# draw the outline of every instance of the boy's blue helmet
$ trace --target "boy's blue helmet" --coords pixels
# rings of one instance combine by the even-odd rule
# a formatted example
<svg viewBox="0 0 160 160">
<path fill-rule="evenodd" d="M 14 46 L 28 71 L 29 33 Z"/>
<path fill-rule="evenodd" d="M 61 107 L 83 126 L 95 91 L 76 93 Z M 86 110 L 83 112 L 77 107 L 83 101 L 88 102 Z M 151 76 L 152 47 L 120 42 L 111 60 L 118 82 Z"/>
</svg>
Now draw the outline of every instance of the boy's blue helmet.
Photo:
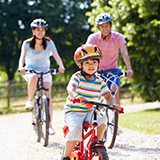
<svg viewBox="0 0 160 160">
<path fill-rule="evenodd" d="M 98 15 L 95 19 L 95 23 L 98 25 L 100 25 L 107 22 L 111 22 L 112 20 L 112 18 L 110 14 L 106 13 L 102 13 Z"/>
</svg>

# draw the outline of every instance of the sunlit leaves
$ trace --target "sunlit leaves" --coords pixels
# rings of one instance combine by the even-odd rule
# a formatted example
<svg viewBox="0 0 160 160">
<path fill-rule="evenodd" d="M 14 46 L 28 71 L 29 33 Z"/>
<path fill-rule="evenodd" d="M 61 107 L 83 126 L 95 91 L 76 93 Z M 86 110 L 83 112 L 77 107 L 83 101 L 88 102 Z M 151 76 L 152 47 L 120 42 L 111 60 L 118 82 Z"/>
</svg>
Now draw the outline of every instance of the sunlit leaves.
<svg viewBox="0 0 160 160">
<path fill-rule="evenodd" d="M 87 13 L 89 16 L 88 22 L 93 25 L 95 17 L 102 12 L 106 12 L 111 14 L 113 19 L 112 30 L 114 30 L 122 33 L 127 41 L 127 45 L 132 65 L 134 71 L 134 75 L 130 82 L 132 82 L 132 90 L 133 90 L 141 95 L 143 99 L 147 101 L 151 101 L 160 100 L 160 87 L 159 83 L 160 75 L 160 37 L 160 13 L 159 15 L 160 7 L 160 1 L 154 0 L 112 0 L 106 0 L 100 1 L 94 0 L 92 4 L 95 8 L 94 9 L 94 14 Z M 122 59 L 120 55 L 119 65 L 125 67 Z M 93 32 L 98 30 L 96 26 L 92 28 Z"/>
</svg>

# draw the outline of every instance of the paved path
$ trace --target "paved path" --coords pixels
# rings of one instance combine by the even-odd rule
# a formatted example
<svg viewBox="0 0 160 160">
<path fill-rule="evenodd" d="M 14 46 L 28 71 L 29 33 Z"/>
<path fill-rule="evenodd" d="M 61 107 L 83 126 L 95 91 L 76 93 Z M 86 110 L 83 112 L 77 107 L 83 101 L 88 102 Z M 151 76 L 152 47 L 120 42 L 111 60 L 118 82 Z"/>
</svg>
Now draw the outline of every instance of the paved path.
<svg viewBox="0 0 160 160">
<path fill-rule="evenodd" d="M 55 128 L 57 132 L 54 136 L 50 136 L 49 143 L 48 147 L 44 147 L 39 143 L 35 142 L 35 138 L 34 133 L 32 129 L 31 122 L 31 113 L 25 113 L 0 116 L 0 160 L 59 160 L 62 155 L 63 150 L 65 142 L 65 139 L 63 138 L 62 127 L 64 125 L 63 118 L 63 111 L 54 111 L 53 115 L 54 119 L 53 123 Z M 110 160 L 160 160 L 160 135 L 152 135 L 144 134 L 123 128 L 124 133 L 117 137 L 115 146 L 112 150 L 108 150 L 108 155 L 109 153 Z M 145 109 L 154 108 L 160 107 L 160 103 L 154 102 L 155 103 L 150 103 L 134 105 L 128 105 L 124 106 L 125 113 L 130 112 L 137 111 Z"/>
</svg>

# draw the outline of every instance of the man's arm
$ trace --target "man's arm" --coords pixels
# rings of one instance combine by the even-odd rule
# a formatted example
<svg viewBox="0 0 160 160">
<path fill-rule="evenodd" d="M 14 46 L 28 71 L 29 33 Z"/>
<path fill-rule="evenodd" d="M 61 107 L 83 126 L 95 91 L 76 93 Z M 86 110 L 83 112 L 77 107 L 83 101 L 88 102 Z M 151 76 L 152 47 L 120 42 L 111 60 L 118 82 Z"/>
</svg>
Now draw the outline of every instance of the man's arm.
<svg viewBox="0 0 160 160">
<path fill-rule="evenodd" d="M 123 59 L 123 60 L 127 68 L 127 72 L 126 70 L 127 74 L 127 78 L 131 79 L 129 78 L 131 78 L 133 74 L 133 70 L 132 70 L 129 56 L 128 51 L 126 45 L 127 44 L 122 44 L 120 45 L 120 49 Z"/>
</svg>

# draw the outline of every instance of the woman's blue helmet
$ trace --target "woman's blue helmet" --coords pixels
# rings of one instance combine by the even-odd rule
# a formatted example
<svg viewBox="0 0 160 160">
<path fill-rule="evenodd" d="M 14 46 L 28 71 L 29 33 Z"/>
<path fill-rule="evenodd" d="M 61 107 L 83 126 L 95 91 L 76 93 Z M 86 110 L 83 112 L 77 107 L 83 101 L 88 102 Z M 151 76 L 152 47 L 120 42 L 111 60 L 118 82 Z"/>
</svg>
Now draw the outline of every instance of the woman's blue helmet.
<svg viewBox="0 0 160 160">
<path fill-rule="evenodd" d="M 95 23 L 98 25 L 100 25 L 106 22 L 111 22 L 112 20 L 112 18 L 110 14 L 106 13 L 102 13 L 98 15 L 95 19 Z"/>
</svg>

